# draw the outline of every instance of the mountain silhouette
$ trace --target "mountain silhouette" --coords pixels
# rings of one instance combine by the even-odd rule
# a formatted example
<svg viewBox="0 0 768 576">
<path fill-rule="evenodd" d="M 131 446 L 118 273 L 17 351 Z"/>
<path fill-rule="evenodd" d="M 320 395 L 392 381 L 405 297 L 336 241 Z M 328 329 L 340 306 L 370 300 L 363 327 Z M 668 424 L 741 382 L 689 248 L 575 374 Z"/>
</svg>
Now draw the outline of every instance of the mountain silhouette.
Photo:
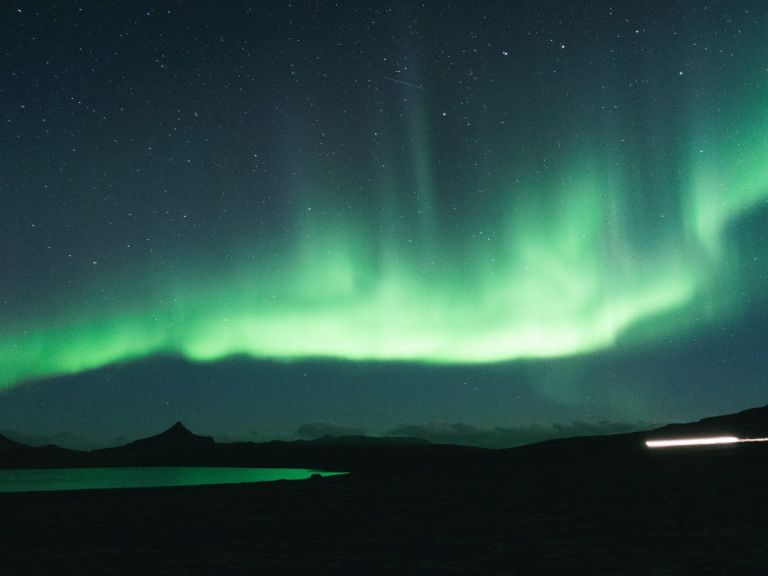
<svg viewBox="0 0 768 576">
<path fill-rule="evenodd" d="M 692 423 L 672 424 L 656 429 L 646 434 L 650 438 L 686 436 L 721 435 L 731 435 L 743 438 L 768 437 L 768 406 L 749 409 L 733 414 L 710 417 Z"/>
<path fill-rule="evenodd" d="M 733 414 L 705 418 L 695 422 L 671 424 L 647 431 L 597 436 L 583 436 L 553 439 L 500 451 L 512 458 L 517 456 L 545 461 L 555 460 L 572 463 L 578 461 L 591 465 L 605 461 L 634 461 L 646 459 L 648 451 L 644 443 L 648 440 L 727 435 L 742 438 L 757 438 L 768 437 L 768 406 L 746 410 Z M 680 454 L 682 449 L 675 449 L 664 453 Z M 702 451 L 702 447 L 694 447 L 693 451 Z M 732 452 L 735 446 L 729 446 Z"/>
<path fill-rule="evenodd" d="M 196 435 L 186 428 L 182 422 L 178 421 L 175 424 L 166 430 L 156 435 L 136 440 L 126 445 L 125 448 L 158 449 L 176 449 L 205 448 L 213 446 L 215 442 L 213 438 L 209 436 Z"/>
<path fill-rule="evenodd" d="M 326 435 L 318 438 L 298 441 L 308 444 L 345 444 L 350 445 L 354 444 L 359 445 L 426 445 L 433 444 L 429 441 L 421 438 L 407 437 L 379 437 L 363 435 L 341 436 Z"/>
<path fill-rule="evenodd" d="M 0 434 L 0 453 L 22 450 L 23 449 L 28 448 L 26 445 L 16 442 Z"/>
<path fill-rule="evenodd" d="M 217 445 L 212 437 L 197 435 L 191 432 L 180 422 L 176 422 L 173 426 L 156 435 L 139 439 L 124 445 L 88 452 L 89 456 L 95 465 L 116 466 L 136 465 L 143 466 L 201 465 L 215 461 Z"/>
<path fill-rule="evenodd" d="M 768 406 L 746 410 L 733 414 L 706 418 L 692 423 L 667 425 L 650 431 L 610 435 L 560 438 L 520 447 L 498 450 L 443 444 L 434 444 L 414 438 L 336 437 L 327 436 L 314 440 L 218 443 L 211 437 L 194 434 L 179 421 L 159 434 L 114 447 L 86 452 L 63 449 L 53 445 L 33 448 L 0 436 L 0 468 L 68 467 L 73 466 L 230 466 L 323 468 L 333 470 L 381 472 L 385 470 L 400 471 L 423 469 L 461 470 L 475 467 L 496 470 L 530 465 L 541 466 L 553 463 L 583 466 L 600 466 L 606 462 L 642 462 L 650 456 L 644 442 L 650 439 L 713 435 L 732 435 L 744 438 L 768 438 Z M 741 449 L 730 447 L 731 453 L 744 454 L 748 447 L 740 443 Z"/>
</svg>

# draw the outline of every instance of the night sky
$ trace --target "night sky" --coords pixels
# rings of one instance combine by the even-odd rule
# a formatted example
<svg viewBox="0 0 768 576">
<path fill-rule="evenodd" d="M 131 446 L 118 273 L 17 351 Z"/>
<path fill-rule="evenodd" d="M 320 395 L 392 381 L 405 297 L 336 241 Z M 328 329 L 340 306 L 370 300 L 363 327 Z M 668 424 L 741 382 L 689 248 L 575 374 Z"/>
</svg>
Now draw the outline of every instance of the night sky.
<svg viewBox="0 0 768 576">
<path fill-rule="evenodd" d="M 510 445 L 556 435 L 621 431 L 656 423 L 681 421 L 767 404 L 768 344 L 768 7 L 765 2 L 437 1 L 67 2 L 3 2 L 0 18 L 0 432 L 76 446 L 99 445 L 158 432 L 181 418 L 195 432 L 248 440 L 350 433 L 403 434 L 492 446 Z"/>
</svg>

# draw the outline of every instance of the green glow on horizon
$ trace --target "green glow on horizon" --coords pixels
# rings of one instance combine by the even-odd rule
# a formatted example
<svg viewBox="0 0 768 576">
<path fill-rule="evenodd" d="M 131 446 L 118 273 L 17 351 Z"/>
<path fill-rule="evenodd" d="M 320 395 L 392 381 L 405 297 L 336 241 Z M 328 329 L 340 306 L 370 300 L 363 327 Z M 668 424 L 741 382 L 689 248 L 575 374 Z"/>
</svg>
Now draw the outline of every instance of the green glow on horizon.
<svg viewBox="0 0 768 576">
<path fill-rule="evenodd" d="M 194 361 L 216 361 L 239 353 L 257 358 L 291 360 L 322 358 L 440 363 L 478 363 L 567 356 L 609 349 L 641 323 L 683 329 L 700 318 L 724 319 L 739 305 L 719 288 L 731 274 L 732 247 L 727 245 L 726 231 L 742 217 L 768 201 L 768 117 L 762 116 L 739 139 L 715 130 L 706 137 L 715 144 L 701 151 L 693 144 L 683 183 L 668 193 L 680 196 L 682 209 L 678 227 L 657 227 L 665 235 L 657 248 L 641 248 L 617 217 L 650 219 L 656 215 L 623 214 L 634 184 L 622 175 L 621 165 L 606 171 L 594 151 L 573 159 L 551 180 L 540 179 L 495 190 L 492 196 L 498 201 L 496 221 L 489 226 L 491 239 L 481 244 L 467 236 L 463 254 L 441 246 L 440 215 L 432 203 L 440 194 L 431 175 L 428 137 L 420 131 L 424 118 L 412 119 L 417 136 L 412 151 L 417 188 L 412 225 L 384 222 L 376 231 L 340 214 L 301 215 L 294 239 L 278 255 L 279 267 L 254 260 L 192 286 L 169 277 L 158 282 L 164 297 L 131 302 L 124 310 L 105 312 L 67 309 L 51 311 L 61 319 L 44 326 L 0 331 L 0 389 L 38 378 L 69 374 L 158 354 L 178 354 Z"/>
</svg>

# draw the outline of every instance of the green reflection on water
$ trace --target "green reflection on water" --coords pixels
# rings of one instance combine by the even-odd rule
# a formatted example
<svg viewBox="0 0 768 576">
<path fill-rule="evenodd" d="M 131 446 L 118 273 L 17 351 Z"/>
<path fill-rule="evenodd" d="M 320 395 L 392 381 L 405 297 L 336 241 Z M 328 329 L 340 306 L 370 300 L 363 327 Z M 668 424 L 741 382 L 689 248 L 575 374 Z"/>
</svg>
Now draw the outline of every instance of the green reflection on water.
<svg viewBox="0 0 768 576">
<path fill-rule="evenodd" d="M 343 474 L 338 472 L 327 472 L 308 469 L 280 468 L 236 468 L 214 467 L 124 467 L 118 468 L 21 469 L 0 470 L 0 492 L 25 492 L 158 487 L 228 484 L 289 480 L 304 480 L 314 475 L 327 476 Z"/>
</svg>

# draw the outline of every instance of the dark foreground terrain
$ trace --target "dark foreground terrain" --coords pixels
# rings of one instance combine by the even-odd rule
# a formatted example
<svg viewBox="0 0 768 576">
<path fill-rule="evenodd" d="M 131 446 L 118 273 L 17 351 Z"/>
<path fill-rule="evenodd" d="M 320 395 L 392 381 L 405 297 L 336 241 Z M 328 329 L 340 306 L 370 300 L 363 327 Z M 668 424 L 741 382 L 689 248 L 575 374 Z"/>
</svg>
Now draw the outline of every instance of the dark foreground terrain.
<svg viewBox="0 0 768 576">
<path fill-rule="evenodd" d="M 761 443 L 699 449 L 645 450 L 635 435 L 597 439 L 577 439 L 494 453 L 457 451 L 455 459 L 437 458 L 431 464 L 426 450 L 420 466 L 398 466 L 397 449 L 387 451 L 390 467 L 357 471 L 347 476 L 300 481 L 227 486 L 1 495 L 0 573 L 4 575 L 138 574 L 169 575 L 324 574 L 588 574 L 593 575 L 765 574 L 768 569 L 768 446 Z"/>
</svg>

